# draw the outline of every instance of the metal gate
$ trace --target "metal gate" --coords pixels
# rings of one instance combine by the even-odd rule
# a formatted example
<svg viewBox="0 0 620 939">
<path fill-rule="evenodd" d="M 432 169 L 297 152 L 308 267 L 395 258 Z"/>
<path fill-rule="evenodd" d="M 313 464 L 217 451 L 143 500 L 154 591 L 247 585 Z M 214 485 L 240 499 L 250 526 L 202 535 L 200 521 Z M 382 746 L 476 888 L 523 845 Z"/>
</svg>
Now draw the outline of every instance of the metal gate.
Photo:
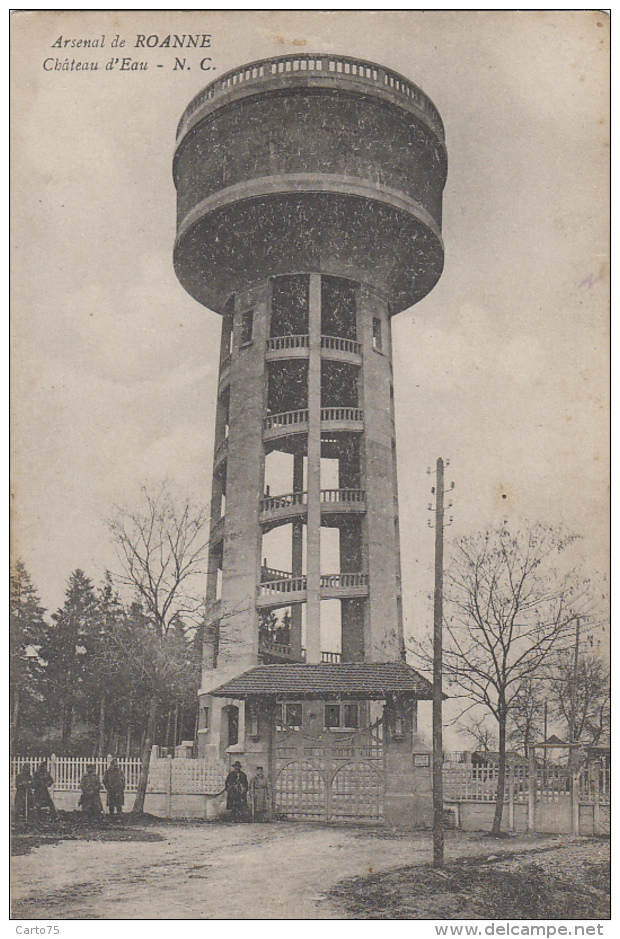
<svg viewBox="0 0 620 939">
<path fill-rule="evenodd" d="M 368 823 L 380 823 L 383 819 L 384 777 L 382 727 L 380 721 L 368 728 L 346 735 L 346 739 L 340 739 L 338 734 L 328 734 L 313 738 L 300 731 L 293 731 L 278 736 L 275 758 L 275 805 L 277 813 L 293 818 L 329 821 L 362 821 Z"/>
</svg>

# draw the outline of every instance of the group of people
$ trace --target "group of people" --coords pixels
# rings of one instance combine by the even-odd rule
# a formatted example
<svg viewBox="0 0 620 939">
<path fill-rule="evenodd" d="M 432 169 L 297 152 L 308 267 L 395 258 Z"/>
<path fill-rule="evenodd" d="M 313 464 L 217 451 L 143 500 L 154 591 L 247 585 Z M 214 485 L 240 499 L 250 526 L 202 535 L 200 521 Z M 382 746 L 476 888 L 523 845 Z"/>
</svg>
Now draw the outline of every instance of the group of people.
<svg viewBox="0 0 620 939">
<path fill-rule="evenodd" d="M 105 788 L 107 795 L 107 805 L 110 816 L 121 815 L 124 803 L 125 777 L 119 766 L 117 760 L 113 759 L 104 773 L 102 781 L 98 777 L 95 764 L 88 764 L 86 773 L 82 778 L 80 782 L 81 795 L 78 803 L 85 815 L 93 817 L 104 813 L 100 795 L 102 788 Z"/>
<path fill-rule="evenodd" d="M 53 785 L 54 781 L 49 771 L 46 760 L 42 760 L 32 775 L 30 764 L 26 763 L 16 777 L 15 818 L 28 819 L 34 817 L 40 820 L 48 810 L 52 821 L 57 820 L 57 812 L 49 788 Z M 103 776 L 103 784 L 96 772 L 95 764 L 88 764 L 80 783 L 81 795 L 78 804 L 85 815 L 92 817 L 104 813 L 100 795 L 103 787 L 107 793 L 107 805 L 111 816 L 121 814 L 124 801 L 125 777 L 120 768 L 117 759 L 112 759 Z"/>
<path fill-rule="evenodd" d="M 269 784 L 262 766 L 258 766 L 255 774 L 249 782 L 240 762 L 236 761 L 226 779 L 225 788 L 227 798 L 226 807 L 231 814 L 232 820 L 238 821 L 248 816 L 248 793 L 250 797 L 250 807 L 252 818 L 257 821 L 268 819 L 270 813 Z"/>
<path fill-rule="evenodd" d="M 226 807 L 235 821 L 247 818 L 250 813 L 254 821 L 267 820 L 270 815 L 270 796 L 269 785 L 262 766 L 258 766 L 250 782 L 243 771 L 241 763 L 236 761 L 226 779 L 225 786 L 227 800 Z M 110 816 L 121 815 L 124 803 L 125 777 L 116 759 L 112 759 L 100 780 L 94 764 L 88 764 L 80 782 L 81 793 L 78 804 L 85 816 L 96 817 L 103 813 L 100 791 L 105 788 Z M 49 811 L 51 820 L 57 820 L 57 813 L 49 788 L 55 783 L 47 766 L 47 761 L 43 759 L 32 776 L 30 764 L 26 763 L 18 774 L 16 780 L 15 817 L 27 819 L 33 817 L 41 819 L 45 811 Z M 251 800 L 248 806 L 248 794 Z"/>
<path fill-rule="evenodd" d="M 48 769 L 46 760 L 42 760 L 32 776 L 30 764 L 26 763 L 18 774 L 16 780 L 15 817 L 27 819 L 33 817 L 41 819 L 45 811 L 49 810 L 51 820 L 55 821 L 57 817 L 57 812 L 48 788 L 53 784 L 53 779 Z"/>
</svg>

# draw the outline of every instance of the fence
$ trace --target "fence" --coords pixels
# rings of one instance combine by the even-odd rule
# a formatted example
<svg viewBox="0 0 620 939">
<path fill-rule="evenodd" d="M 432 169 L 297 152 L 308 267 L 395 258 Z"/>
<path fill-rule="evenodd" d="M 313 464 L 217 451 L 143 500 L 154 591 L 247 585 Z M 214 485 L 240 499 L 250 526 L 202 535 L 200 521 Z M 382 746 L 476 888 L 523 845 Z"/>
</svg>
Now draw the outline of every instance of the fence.
<svg viewBox="0 0 620 939">
<path fill-rule="evenodd" d="M 503 826 L 509 830 L 540 831 L 554 833 L 601 834 L 609 832 L 610 786 L 610 770 L 599 764 L 591 764 L 574 773 L 566 767 L 537 767 L 532 774 L 528 766 L 508 766 L 506 775 L 504 797 Z M 492 820 L 498 785 L 498 766 L 474 766 L 467 764 L 444 764 L 443 771 L 444 802 L 454 810 L 457 824 L 467 830 L 488 830 Z"/>
<path fill-rule="evenodd" d="M 226 765 L 204 760 L 161 758 L 151 758 L 145 803 L 145 812 L 162 817 L 213 817 L 218 813 L 227 771 Z M 57 808 L 66 811 L 77 811 L 80 794 L 79 784 L 88 764 L 94 764 L 100 780 L 111 758 L 72 758 L 52 756 L 48 761 L 48 767 L 54 783 L 50 790 Z M 125 798 L 125 811 L 132 811 L 141 770 L 141 761 L 137 759 L 119 759 L 118 764 L 126 779 Z M 35 770 L 41 761 L 41 757 L 16 757 L 11 762 L 11 791 L 15 791 L 16 776 L 27 762 Z"/>
</svg>

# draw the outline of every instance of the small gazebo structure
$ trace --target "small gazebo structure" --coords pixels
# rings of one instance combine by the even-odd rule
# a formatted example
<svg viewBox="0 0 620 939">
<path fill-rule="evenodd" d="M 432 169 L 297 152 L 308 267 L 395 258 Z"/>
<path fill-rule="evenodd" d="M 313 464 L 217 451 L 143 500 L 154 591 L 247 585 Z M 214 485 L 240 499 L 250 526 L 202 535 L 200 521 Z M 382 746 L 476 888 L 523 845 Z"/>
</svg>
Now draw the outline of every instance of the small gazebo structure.
<svg viewBox="0 0 620 939">
<path fill-rule="evenodd" d="M 245 769 L 253 772 L 258 764 L 264 767 L 270 780 L 275 812 L 291 817 L 376 822 L 386 821 L 400 827 L 430 827 L 432 821 L 431 759 L 428 747 L 421 743 L 417 734 L 417 701 L 433 699 L 430 682 L 404 662 L 260 665 L 243 673 L 210 692 L 214 697 L 225 698 L 232 709 L 243 702 L 244 726 L 239 728 L 239 742 L 227 756 L 243 759 Z"/>
</svg>

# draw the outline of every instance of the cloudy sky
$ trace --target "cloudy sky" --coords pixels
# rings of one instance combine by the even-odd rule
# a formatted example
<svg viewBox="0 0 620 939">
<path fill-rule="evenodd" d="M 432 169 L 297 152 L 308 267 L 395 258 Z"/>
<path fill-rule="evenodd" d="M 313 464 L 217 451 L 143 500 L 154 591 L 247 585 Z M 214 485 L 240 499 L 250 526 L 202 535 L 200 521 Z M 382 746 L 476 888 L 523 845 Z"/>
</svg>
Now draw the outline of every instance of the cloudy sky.
<svg viewBox="0 0 620 939">
<path fill-rule="evenodd" d="M 417 82 L 438 106 L 446 128 L 450 170 L 444 196 L 445 270 L 430 296 L 394 321 L 395 373 L 406 632 L 417 635 L 432 615 L 426 596 L 432 589 L 433 534 L 427 526 L 431 482 L 425 471 L 440 455 L 451 460 L 447 478 L 456 482 L 448 539 L 508 519 L 515 524 L 523 518 L 564 525 L 583 536 L 578 552 L 592 571 L 601 575 L 607 568 L 608 446 L 608 21 L 597 13 L 87 13 L 22 13 L 13 18 L 13 553 L 22 556 L 49 611 L 61 604 L 68 575 L 79 565 L 96 581 L 114 561 L 104 522 L 114 504 L 133 504 L 140 483 L 166 478 L 199 500 L 209 500 L 220 319 L 188 297 L 175 278 L 171 256 L 175 230 L 175 194 L 170 169 L 177 121 L 191 97 L 217 75 L 253 59 L 298 51 L 331 52 L 374 60 Z M 165 37 L 169 33 L 211 34 L 211 49 L 186 51 L 186 69 L 173 69 L 177 49 L 135 49 L 136 35 Z M 57 40 L 95 39 L 104 34 L 104 48 L 58 48 Z M 113 55 L 147 63 L 147 70 L 105 69 Z M 55 60 L 98 63 L 98 70 L 63 71 Z M 200 71 L 200 61 L 208 54 L 214 71 Z M 110 47 L 117 34 L 126 47 Z"/>
</svg>

